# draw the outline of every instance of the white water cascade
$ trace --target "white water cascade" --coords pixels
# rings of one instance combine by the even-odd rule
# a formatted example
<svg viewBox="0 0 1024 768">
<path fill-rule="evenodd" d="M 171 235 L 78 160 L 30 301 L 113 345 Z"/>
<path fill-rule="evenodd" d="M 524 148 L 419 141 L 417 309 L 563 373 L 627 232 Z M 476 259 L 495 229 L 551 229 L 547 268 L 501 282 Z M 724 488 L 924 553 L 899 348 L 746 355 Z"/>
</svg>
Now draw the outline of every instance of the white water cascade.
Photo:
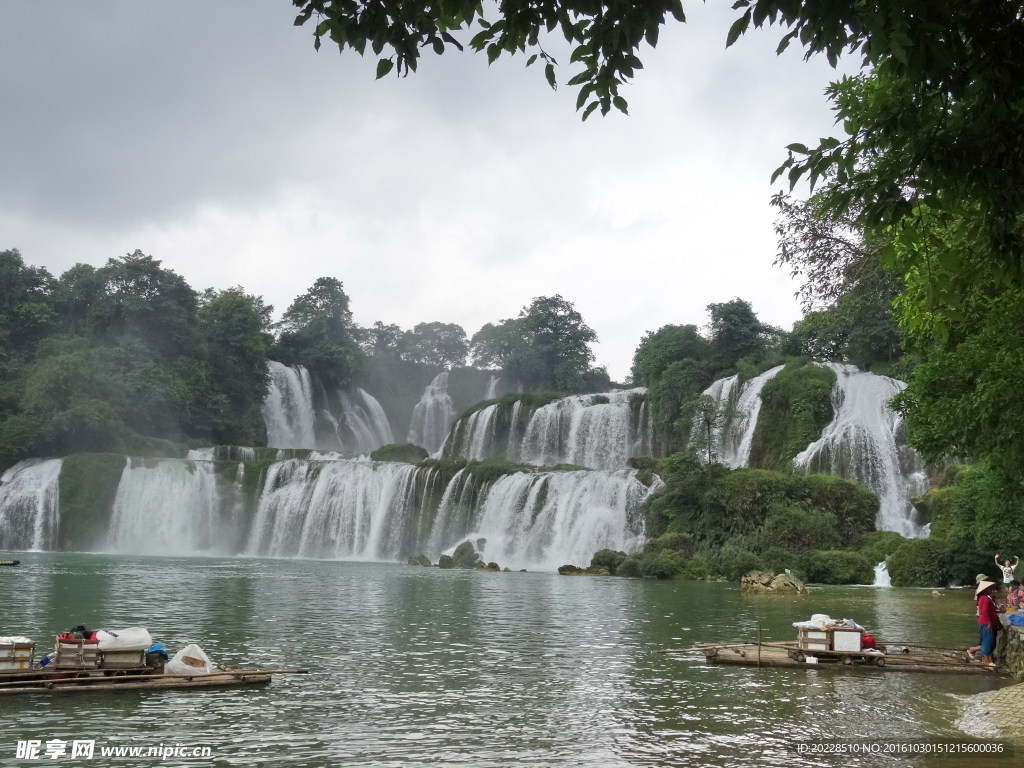
<svg viewBox="0 0 1024 768">
<path fill-rule="evenodd" d="M 59 519 L 59 487 L 58 482 L 62 464 L 62 459 L 29 459 L 12 466 L 0 476 L 0 550 L 42 550 L 52 548 L 56 541 Z"/>
<path fill-rule="evenodd" d="M 569 471 L 529 474 L 517 473 L 501 477 L 487 489 L 485 497 L 478 501 L 470 531 L 456 538 L 475 542 L 483 560 L 536 569 L 554 569 L 565 564 L 588 563 L 594 552 L 606 548 L 631 552 L 639 549 L 644 540 L 642 524 L 632 513 L 651 491 L 639 482 L 632 471 L 621 470 L 614 472 Z M 442 534 L 451 527 L 451 516 L 460 514 L 463 504 L 457 481 L 453 481 L 441 505 L 434 527 L 434 549 L 452 539 Z"/>
<path fill-rule="evenodd" d="M 133 459 L 127 462 L 115 496 L 105 548 L 113 552 L 149 555 L 231 554 L 238 551 L 238 528 L 245 519 L 245 503 L 240 487 L 244 465 L 238 463 L 238 468 L 224 483 L 217 475 L 215 462 L 168 459 L 162 460 Z"/>
<path fill-rule="evenodd" d="M 414 408 L 407 440 L 408 442 L 423 448 L 432 454 L 438 451 L 443 443 L 455 415 L 453 403 L 447 392 L 449 372 L 443 371 L 435 376 L 425 390 L 420 400 Z"/>
<path fill-rule="evenodd" d="M 520 461 L 540 466 L 549 466 L 564 463 L 598 469 L 618 469 L 624 467 L 635 449 L 636 436 L 631 428 L 631 395 L 645 393 L 644 388 L 609 393 L 602 396 L 608 402 L 595 402 L 594 396 L 583 395 L 564 398 L 539 408 L 532 416 L 525 430 L 520 451 Z"/>
<path fill-rule="evenodd" d="M 268 361 L 271 383 L 263 408 L 269 446 L 285 448 L 315 448 L 315 412 L 312 385 L 309 373 L 303 366 L 286 366 L 276 361 Z"/>
<path fill-rule="evenodd" d="M 874 581 L 873 586 L 884 587 L 892 587 L 891 582 L 886 563 L 885 561 L 882 561 L 874 567 Z"/>
<path fill-rule="evenodd" d="M 889 401 L 907 385 L 897 380 L 862 371 L 851 365 L 835 363 L 822 363 L 835 372 L 837 379 L 832 395 L 834 418 L 824 429 L 821 437 L 794 458 L 794 464 L 811 472 L 826 472 L 859 481 L 878 495 L 880 507 L 877 525 L 880 530 L 891 530 L 907 537 L 919 537 L 923 534 L 910 499 L 928 489 L 922 458 L 902 441 L 904 426 L 901 416 L 888 407 Z"/>
<path fill-rule="evenodd" d="M 711 441 L 712 457 L 732 468 L 748 466 L 753 438 L 761 405 L 760 393 L 766 383 L 781 371 L 784 366 L 777 366 L 739 385 L 737 375 L 715 381 L 703 394 L 712 398 L 716 404 L 717 419 L 711 431 Z M 703 460 L 707 460 L 705 437 L 701 434 L 702 424 L 694 423 L 690 446 L 700 448 L 696 454 Z"/>
<path fill-rule="evenodd" d="M 387 539 L 386 533 L 393 531 L 389 518 L 402 515 L 415 466 L 401 463 L 374 463 L 365 459 L 333 461 L 321 463 L 293 460 L 276 463 L 269 470 L 246 548 L 250 555 L 376 560 L 398 559 L 401 541 Z"/>
<path fill-rule="evenodd" d="M 96 548 L 118 554 L 179 556 L 244 554 L 258 556 L 392 561 L 423 553 L 434 559 L 467 539 L 486 539 L 484 556 L 512 568 L 554 567 L 569 562 L 586 564 L 595 551 L 606 548 L 634 551 L 642 544 L 642 524 L 634 512 L 650 491 L 631 470 L 512 473 L 487 480 L 464 470 L 452 475 L 442 468 L 347 458 L 316 460 L 289 458 L 266 465 L 206 457 L 210 452 L 196 451 L 193 459 L 127 459 L 108 512 L 97 511 Z M 57 549 L 56 492 L 61 460 L 21 464 L 5 473 L 0 492 L 0 546 L 6 549 Z"/>
<path fill-rule="evenodd" d="M 523 401 L 512 404 L 491 404 L 471 414 L 454 427 L 441 451 L 446 457 L 480 460 L 492 457 L 539 466 L 571 464 L 592 469 L 615 470 L 625 467 L 630 457 L 651 454 L 651 428 L 643 403 L 634 407 L 633 398 L 643 395 L 647 390 L 639 388 L 596 395 L 580 395 L 563 398 L 535 409 L 522 427 Z"/>
<path fill-rule="evenodd" d="M 379 402 L 368 393 L 358 388 L 352 393 L 339 390 L 330 393 L 302 366 L 286 366 L 276 361 L 269 361 L 271 384 L 263 408 L 268 446 L 278 448 L 303 448 L 333 451 L 367 453 L 394 441 L 388 420 Z"/>
</svg>

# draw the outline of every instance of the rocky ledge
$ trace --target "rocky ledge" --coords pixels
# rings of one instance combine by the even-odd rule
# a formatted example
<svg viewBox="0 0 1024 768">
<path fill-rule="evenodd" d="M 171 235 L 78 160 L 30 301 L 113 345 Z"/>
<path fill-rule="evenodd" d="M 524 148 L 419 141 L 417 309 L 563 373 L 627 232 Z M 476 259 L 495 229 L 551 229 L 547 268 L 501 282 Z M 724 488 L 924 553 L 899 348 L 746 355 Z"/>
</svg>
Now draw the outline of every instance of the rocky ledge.
<svg viewBox="0 0 1024 768">
<path fill-rule="evenodd" d="M 794 594 L 807 593 L 808 591 L 804 583 L 790 573 L 783 573 L 775 575 L 757 570 L 752 570 L 743 576 L 741 580 L 741 590 L 748 592 L 767 593 L 787 593 Z"/>
</svg>

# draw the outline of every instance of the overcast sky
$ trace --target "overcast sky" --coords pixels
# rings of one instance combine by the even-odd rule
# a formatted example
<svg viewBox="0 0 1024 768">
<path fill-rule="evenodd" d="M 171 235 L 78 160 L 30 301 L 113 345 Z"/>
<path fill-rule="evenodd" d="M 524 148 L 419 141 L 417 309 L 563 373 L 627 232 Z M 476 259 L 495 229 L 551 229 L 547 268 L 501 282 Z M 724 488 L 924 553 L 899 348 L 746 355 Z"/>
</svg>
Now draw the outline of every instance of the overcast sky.
<svg viewBox="0 0 1024 768">
<path fill-rule="evenodd" d="M 562 294 L 597 333 L 596 360 L 622 381 L 643 332 L 669 324 L 706 324 L 705 305 L 738 297 L 749 300 L 762 320 L 788 329 L 800 314 L 788 272 L 772 266 L 775 250 L 770 174 L 785 158 L 785 144 L 837 134 L 822 90 L 838 75 L 820 58 L 805 63 L 798 47 L 777 58 L 778 29 L 750 32 L 727 52 L 723 43 L 734 13 L 728 0 L 686 4 L 689 22 L 665 27 L 658 49 L 640 53 L 646 67 L 624 92 L 632 114 L 578 119 L 574 89 L 549 90 L 540 67 L 524 69 L 522 56 L 488 65 L 483 55 L 425 53 L 416 75 L 373 81 L 376 62 L 326 44 L 315 53 L 309 27 L 294 27 L 290 0 L 90 0 L 3 0 L 0 11 L 0 248 L 19 248 L 25 261 L 59 274 L 77 262 L 96 265 L 139 248 L 183 276 L 196 290 L 242 286 L 282 311 L 321 275 L 342 280 L 358 324 L 443 321 L 461 324 L 470 336 L 484 324 L 514 316 L 536 296 Z M 565 57 L 557 75 L 563 84 L 574 74 Z"/>
</svg>

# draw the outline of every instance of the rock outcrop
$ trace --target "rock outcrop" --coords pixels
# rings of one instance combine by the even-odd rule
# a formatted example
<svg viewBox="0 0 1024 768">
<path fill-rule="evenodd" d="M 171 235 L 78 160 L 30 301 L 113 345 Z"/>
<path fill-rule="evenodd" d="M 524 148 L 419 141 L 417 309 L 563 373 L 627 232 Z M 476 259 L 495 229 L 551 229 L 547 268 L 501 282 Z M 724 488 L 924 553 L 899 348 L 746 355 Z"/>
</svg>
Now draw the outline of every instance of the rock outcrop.
<svg viewBox="0 0 1024 768">
<path fill-rule="evenodd" d="M 757 570 L 752 570 L 743 576 L 741 580 L 741 589 L 748 592 L 769 593 L 782 593 L 799 594 L 809 592 L 803 582 L 788 572 L 775 575 Z"/>
</svg>

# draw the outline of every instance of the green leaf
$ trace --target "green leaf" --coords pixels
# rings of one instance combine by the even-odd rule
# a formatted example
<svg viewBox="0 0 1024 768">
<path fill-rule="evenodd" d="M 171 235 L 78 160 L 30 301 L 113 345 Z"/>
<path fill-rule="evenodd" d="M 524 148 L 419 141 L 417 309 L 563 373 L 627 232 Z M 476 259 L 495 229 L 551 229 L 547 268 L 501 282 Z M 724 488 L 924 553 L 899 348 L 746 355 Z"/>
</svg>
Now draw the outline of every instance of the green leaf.
<svg viewBox="0 0 1024 768">
<path fill-rule="evenodd" d="M 736 20 L 731 26 L 727 36 L 726 46 L 727 48 L 733 45 L 749 26 L 752 13 L 749 8 L 743 16 Z"/>
<path fill-rule="evenodd" d="M 615 95 L 613 98 L 613 103 L 616 109 L 623 113 L 628 115 L 628 107 L 627 103 L 625 99 L 619 95 Z"/>
<path fill-rule="evenodd" d="M 551 88 L 557 90 L 557 85 L 553 63 L 548 62 L 545 67 L 545 76 Z"/>
<path fill-rule="evenodd" d="M 787 145 L 786 149 L 793 152 L 806 155 L 810 153 L 808 149 L 804 144 L 800 143 L 792 143 L 794 144 Z"/>
<path fill-rule="evenodd" d="M 437 55 L 441 55 L 444 53 L 445 49 L 444 43 L 440 39 L 436 38 L 432 42 L 432 44 L 434 51 Z"/>
<path fill-rule="evenodd" d="M 526 63 L 527 68 L 528 67 L 535 63 L 538 57 L 538 54 L 534 54 L 529 57 L 529 58 Z"/>
<path fill-rule="evenodd" d="M 587 107 L 582 116 L 582 120 L 585 121 L 590 115 L 599 105 L 597 101 L 592 101 Z"/>
<path fill-rule="evenodd" d="M 380 79 L 390 73 L 394 66 L 394 62 L 390 58 L 386 59 L 379 59 L 376 70 L 376 79 Z"/>
</svg>

